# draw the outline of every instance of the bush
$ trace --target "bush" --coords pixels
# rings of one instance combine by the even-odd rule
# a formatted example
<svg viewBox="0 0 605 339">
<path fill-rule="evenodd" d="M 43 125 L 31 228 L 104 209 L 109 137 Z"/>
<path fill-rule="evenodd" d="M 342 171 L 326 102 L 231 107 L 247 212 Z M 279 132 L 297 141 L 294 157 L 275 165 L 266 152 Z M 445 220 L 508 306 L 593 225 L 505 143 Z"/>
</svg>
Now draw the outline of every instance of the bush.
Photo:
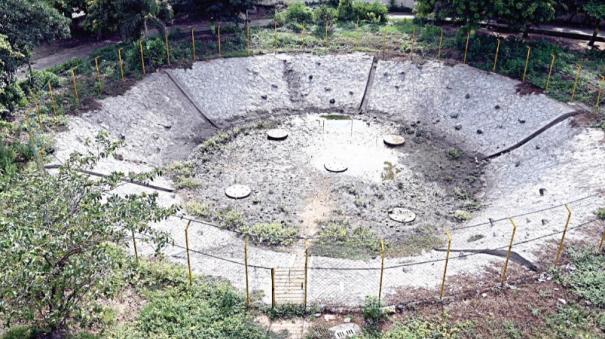
<svg viewBox="0 0 605 339">
<path fill-rule="evenodd" d="M 208 218 L 211 216 L 211 212 L 209 206 L 206 204 L 198 201 L 192 200 L 190 201 L 189 201 L 185 204 L 185 208 L 186 212 L 194 216 L 204 218 Z"/>
<path fill-rule="evenodd" d="M 26 106 L 28 102 L 26 98 L 25 94 L 21 88 L 16 82 L 4 88 L 0 88 L 0 118 L 5 118 L 18 107 L 22 107 Z"/>
<path fill-rule="evenodd" d="M 605 208 L 599 208 L 595 213 L 598 219 L 603 220 L 605 220 Z M 605 128 L 605 123 L 604 125 L 604 130 Z"/>
<path fill-rule="evenodd" d="M 222 226 L 228 229 L 233 230 L 239 230 L 244 224 L 243 216 L 238 212 L 234 210 L 230 209 L 226 209 L 221 212 L 219 216 L 219 220 L 224 224 Z"/>
<path fill-rule="evenodd" d="M 318 241 L 313 246 L 312 250 L 314 254 L 337 257 L 354 258 L 364 258 L 376 255 L 380 252 L 380 241 L 374 232 L 367 228 L 358 227 L 349 232 L 347 225 L 337 222 L 331 222 L 320 232 Z"/>
<path fill-rule="evenodd" d="M 311 24 L 313 21 L 313 11 L 307 6 L 303 2 L 298 2 L 290 5 L 285 12 L 285 18 L 287 23 L 293 22 L 301 24 Z"/>
<path fill-rule="evenodd" d="M 42 90 L 47 91 L 49 82 L 54 89 L 58 88 L 60 83 L 60 78 L 54 73 L 46 71 L 38 71 L 34 70 L 32 73 L 31 80 L 29 77 L 19 83 L 24 92 L 29 95 L 35 92 Z"/>
<path fill-rule="evenodd" d="M 338 15 L 338 19 L 344 21 L 349 21 L 353 19 L 354 19 L 355 13 L 354 14 L 353 4 L 352 0 L 340 0 L 337 9 Z"/>
<path fill-rule="evenodd" d="M 296 239 L 297 233 L 298 233 L 296 228 L 286 226 L 280 223 L 275 222 L 273 223 L 262 223 L 256 224 L 251 227 L 246 227 L 241 230 L 246 234 L 249 235 L 254 242 L 274 246 L 290 246 Z"/>
<path fill-rule="evenodd" d="M 387 339 L 394 339 L 407 338 L 411 339 L 432 338 L 457 338 L 462 336 L 458 335 L 470 328 L 471 322 L 459 323 L 453 323 L 447 320 L 438 323 L 426 321 L 424 320 L 414 319 L 403 323 L 397 324 L 385 334 L 382 338 Z"/>
<path fill-rule="evenodd" d="M 378 2 L 368 3 L 361 1 L 354 1 L 353 4 L 354 19 L 357 20 L 366 21 L 374 23 L 386 23 L 388 10 L 387 6 L 383 4 Z"/>
<path fill-rule="evenodd" d="M 380 324 L 386 317 L 386 314 L 382 310 L 380 301 L 377 297 L 367 296 L 363 308 L 363 315 L 366 325 L 370 331 L 377 331 Z"/>
<path fill-rule="evenodd" d="M 316 30 L 316 34 L 322 36 L 325 34 L 327 28 L 328 33 L 331 34 L 333 30 L 333 25 L 336 20 L 337 16 L 337 12 L 335 8 L 330 7 L 323 5 L 313 10 L 313 16 L 315 24 L 317 25 Z"/>
</svg>

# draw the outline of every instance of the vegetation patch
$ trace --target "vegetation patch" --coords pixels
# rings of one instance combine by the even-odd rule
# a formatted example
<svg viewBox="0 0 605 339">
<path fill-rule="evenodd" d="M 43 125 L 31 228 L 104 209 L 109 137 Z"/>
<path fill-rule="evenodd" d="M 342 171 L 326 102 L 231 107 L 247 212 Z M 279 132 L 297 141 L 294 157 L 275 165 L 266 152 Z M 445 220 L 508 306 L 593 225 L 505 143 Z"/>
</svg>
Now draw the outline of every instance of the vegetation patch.
<svg viewBox="0 0 605 339">
<path fill-rule="evenodd" d="M 350 230 L 350 226 L 346 222 L 340 221 L 332 221 L 323 227 L 322 231 L 319 234 L 319 239 L 311 245 L 310 251 L 313 255 L 338 257 L 345 258 L 365 258 L 378 255 L 380 251 L 380 241 L 376 234 L 368 228 L 360 227 Z"/>
<path fill-rule="evenodd" d="M 259 223 L 249 227 L 243 227 L 242 232 L 250 237 L 254 242 L 271 246 L 289 246 L 295 242 L 298 232 L 296 228 L 287 226 L 281 223 L 275 222 L 271 223 Z"/>
<path fill-rule="evenodd" d="M 566 273 L 561 274 L 559 278 L 561 284 L 567 287 L 577 295 L 587 300 L 593 305 L 600 307 L 605 307 L 605 255 L 601 253 L 595 253 L 588 249 L 571 249 L 569 252 L 569 259 L 574 269 Z"/>
</svg>

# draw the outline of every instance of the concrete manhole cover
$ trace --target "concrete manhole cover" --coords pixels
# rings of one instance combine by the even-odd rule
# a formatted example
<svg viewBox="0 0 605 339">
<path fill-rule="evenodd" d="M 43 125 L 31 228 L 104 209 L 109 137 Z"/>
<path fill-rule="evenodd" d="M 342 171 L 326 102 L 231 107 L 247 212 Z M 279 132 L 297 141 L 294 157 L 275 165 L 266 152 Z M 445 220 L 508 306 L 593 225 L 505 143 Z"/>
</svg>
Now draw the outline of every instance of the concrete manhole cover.
<svg viewBox="0 0 605 339">
<path fill-rule="evenodd" d="M 239 184 L 234 184 L 236 185 L 229 186 L 225 191 L 226 196 L 233 199 L 242 199 L 247 197 L 251 194 L 251 190 L 248 186 Z"/>
<path fill-rule="evenodd" d="M 389 218 L 395 221 L 402 223 L 409 223 L 415 220 L 416 218 L 416 214 L 410 210 L 409 209 L 401 208 L 393 208 L 389 213 Z"/>
<path fill-rule="evenodd" d="M 338 160 L 331 160 L 326 162 L 325 161 L 324 167 L 327 171 L 337 173 L 345 172 L 348 168 L 344 163 Z"/>
<path fill-rule="evenodd" d="M 397 135 L 388 135 L 384 136 L 383 140 L 386 145 L 394 147 L 403 145 L 405 142 L 405 141 L 404 137 Z"/>
<path fill-rule="evenodd" d="M 287 138 L 288 137 L 288 133 L 286 130 L 282 129 L 271 129 L 267 131 L 267 138 L 270 140 L 283 140 Z"/>
</svg>

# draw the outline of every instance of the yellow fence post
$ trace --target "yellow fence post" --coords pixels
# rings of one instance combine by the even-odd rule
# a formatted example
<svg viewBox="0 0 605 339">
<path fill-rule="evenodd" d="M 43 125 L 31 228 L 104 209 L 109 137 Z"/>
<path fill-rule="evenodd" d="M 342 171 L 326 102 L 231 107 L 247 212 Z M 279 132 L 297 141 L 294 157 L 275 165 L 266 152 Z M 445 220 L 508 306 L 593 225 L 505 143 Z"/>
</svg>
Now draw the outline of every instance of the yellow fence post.
<svg viewBox="0 0 605 339">
<path fill-rule="evenodd" d="M 495 54 L 494 63 L 492 71 L 495 72 L 496 72 L 498 59 L 500 46 L 501 41 L 498 37 L 497 42 L 496 52 Z"/>
<path fill-rule="evenodd" d="M 135 252 L 135 259 L 138 266 L 139 260 L 137 247 L 136 240 L 134 230 L 133 228 L 131 231 L 131 232 L 133 244 L 134 254 Z"/>
<path fill-rule="evenodd" d="M 464 64 L 468 63 L 467 62 L 467 57 L 468 51 L 470 40 L 470 33 L 471 35 L 470 29 L 468 33 L 467 32 L 467 37 L 465 46 L 464 59 Z"/>
<path fill-rule="evenodd" d="M 303 304 L 305 311 L 307 307 L 308 289 L 308 247 L 307 240 L 305 240 L 305 254 L 304 271 L 305 269 L 304 276 L 304 297 Z"/>
<path fill-rule="evenodd" d="M 562 235 L 561 240 L 560 240 L 554 264 L 558 266 L 559 262 L 564 246 L 564 242 L 569 224 L 571 219 L 572 214 L 571 210 L 567 204 L 565 204 L 565 207 L 567 211 L 567 217 L 566 221 Z"/>
<path fill-rule="evenodd" d="M 599 85 L 596 103 L 595 104 L 595 110 L 594 108 L 595 113 L 598 113 L 600 109 L 600 105 L 603 92 L 603 88 L 605 87 L 605 76 L 603 76 Z"/>
<path fill-rule="evenodd" d="M 122 48 L 119 48 L 118 51 L 118 59 L 120 72 L 121 78 L 121 80 L 124 80 L 124 72 L 122 58 L 121 54 Z"/>
<path fill-rule="evenodd" d="M 600 241 L 598 249 L 600 253 L 602 251 L 604 243 L 605 243 L 605 231 L 603 231 Z"/>
<path fill-rule="evenodd" d="M 250 302 L 249 286 L 249 282 L 248 261 L 248 237 L 246 236 L 244 240 L 244 256 L 245 274 L 245 278 L 246 298 L 246 306 L 249 306 Z"/>
<path fill-rule="evenodd" d="M 384 267 L 384 261 L 385 253 L 384 242 L 382 239 L 380 243 L 381 249 L 380 247 L 381 265 L 380 274 L 379 287 L 378 300 L 380 304 L 381 302 L 383 281 Z"/>
<path fill-rule="evenodd" d="M 327 47 L 328 43 L 328 22 L 325 23 L 324 42 Z"/>
<path fill-rule="evenodd" d="M 451 233 L 448 231 L 446 231 L 447 236 L 448 240 L 448 246 L 446 256 L 445 263 L 442 280 L 440 292 L 440 299 L 442 300 L 444 296 L 445 292 L 445 284 L 448 265 L 451 248 L 451 244 L 452 240 Z"/>
<path fill-rule="evenodd" d="M 190 256 L 189 243 L 188 229 L 189 229 L 191 222 L 191 220 L 189 220 L 185 228 L 185 236 L 186 252 L 187 258 L 188 272 L 189 284 L 192 285 L 192 273 Z"/>
<path fill-rule="evenodd" d="M 512 250 L 513 243 L 517 227 L 513 219 L 511 219 L 513 218 L 509 219 L 513 227 L 510 241 L 504 266 L 502 272 L 501 277 L 501 281 L 502 285 L 504 285 L 506 280 L 508 265 L 510 258 Z"/>
<path fill-rule="evenodd" d="M 274 308 L 276 304 L 275 289 L 275 268 L 271 268 L 271 308 Z"/>
<path fill-rule="evenodd" d="M 217 35 L 218 51 L 218 55 L 220 58 L 222 54 L 221 45 L 221 24 L 222 23 L 218 22 L 217 31 Z"/>
<path fill-rule="evenodd" d="M 196 52 L 195 41 L 194 28 L 191 29 L 192 48 L 192 62 L 195 62 L 196 60 Z"/>
<path fill-rule="evenodd" d="M 573 101 L 575 98 L 577 88 L 579 81 L 580 76 L 582 67 L 582 65 L 578 65 L 575 79 L 572 91 L 571 100 Z"/>
<path fill-rule="evenodd" d="M 144 58 L 144 54 L 142 40 L 139 41 L 140 53 L 141 62 L 142 72 L 144 76 L 146 73 Z"/>
<path fill-rule="evenodd" d="M 440 38 L 439 43 L 437 57 L 438 60 L 440 58 L 443 44 L 444 34 L 443 28 L 441 28 Z"/>
<path fill-rule="evenodd" d="M 531 53 L 531 47 L 528 47 L 528 48 L 525 65 L 523 74 L 522 78 L 522 82 L 525 82 L 527 74 L 528 67 Z"/>
<path fill-rule="evenodd" d="M 78 93 L 76 80 L 75 69 L 71 69 L 72 77 L 73 90 L 75 99 L 76 99 L 76 102 L 79 106 L 79 97 Z"/>
<path fill-rule="evenodd" d="M 165 35 L 165 46 L 167 58 L 167 63 L 170 67 L 171 64 L 170 55 L 170 47 L 168 37 L 168 33 L 166 30 Z"/>
<path fill-rule="evenodd" d="M 98 63 L 99 58 L 98 56 L 94 58 L 95 63 L 96 75 L 96 80 L 99 81 L 100 81 L 100 74 L 99 61 Z"/>
<path fill-rule="evenodd" d="M 551 63 L 550 63 L 548 75 L 545 86 L 545 92 L 549 91 L 548 90 L 552 74 L 552 70 L 553 71 L 556 58 L 555 54 L 552 54 L 552 56 Z"/>
<path fill-rule="evenodd" d="M 57 113 L 56 103 L 53 92 L 51 82 L 49 82 L 48 85 L 48 91 L 51 101 L 51 107 L 54 115 L 58 114 Z"/>
</svg>

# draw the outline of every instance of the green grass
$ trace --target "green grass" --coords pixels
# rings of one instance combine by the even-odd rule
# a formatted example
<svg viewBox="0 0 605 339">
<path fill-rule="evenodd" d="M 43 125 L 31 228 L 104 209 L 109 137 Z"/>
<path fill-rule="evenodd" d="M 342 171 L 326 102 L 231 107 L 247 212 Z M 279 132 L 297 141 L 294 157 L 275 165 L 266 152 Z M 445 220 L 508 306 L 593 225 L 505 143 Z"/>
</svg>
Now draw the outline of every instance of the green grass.
<svg viewBox="0 0 605 339">
<path fill-rule="evenodd" d="M 575 269 L 567 273 L 563 273 L 558 277 L 561 284 L 565 286 L 579 296 L 587 300 L 593 305 L 600 307 L 605 307 L 605 255 L 602 253 L 595 253 L 589 249 L 580 249 L 582 250 L 571 249 L 568 254 L 571 263 Z"/>
<path fill-rule="evenodd" d="M 350 230 L 348 224 L 343 221 L 332 221 L 325 225 L 319 235 L 319 239 L 311 244 L 310 252 L 314 255 L 358 259 L 365 258 L 378 255 L 380 251 L 380 240 L 374 232 L 366 228 L 360 227 Z"/>
</svg>

